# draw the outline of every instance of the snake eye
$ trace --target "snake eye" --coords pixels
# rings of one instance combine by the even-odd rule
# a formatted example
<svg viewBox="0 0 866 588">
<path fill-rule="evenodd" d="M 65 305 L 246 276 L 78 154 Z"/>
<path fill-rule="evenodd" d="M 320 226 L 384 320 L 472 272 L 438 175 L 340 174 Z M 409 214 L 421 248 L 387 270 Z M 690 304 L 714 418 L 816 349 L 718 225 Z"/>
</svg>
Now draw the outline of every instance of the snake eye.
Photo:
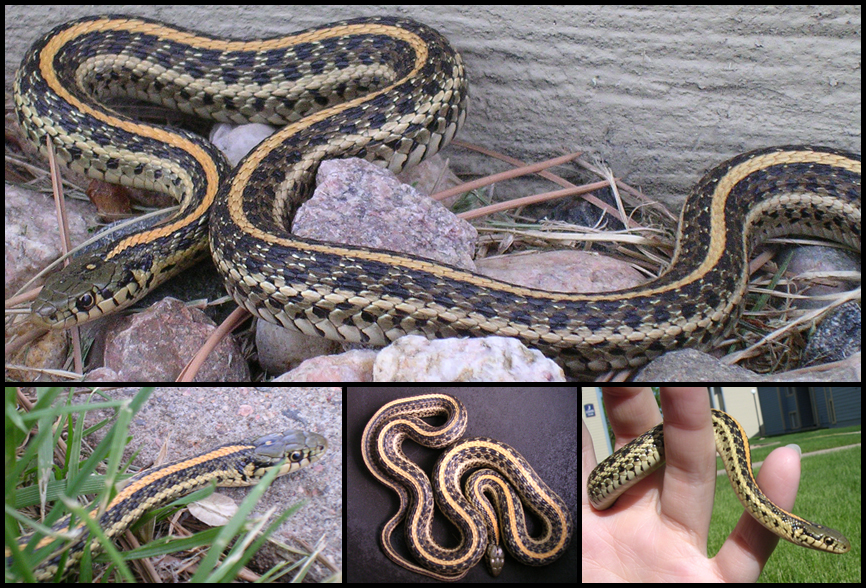
<svg viewBox="0 0 866 588">
<path fill-rule="evenodd" d="M 95 303 L 95 299 L 92 294 L 86 293 L 78 298 L 76 306 L 78 310 L 85 311 L 89 310 L 93 307 Z"/>
<path fill-rule="evenodd" d="M 293 462 L 297 462 L 301 460 L 302 456 L 303 455 L 301 451 L 293 451 L 290 456 L 290 460 Z"/>
</svg>

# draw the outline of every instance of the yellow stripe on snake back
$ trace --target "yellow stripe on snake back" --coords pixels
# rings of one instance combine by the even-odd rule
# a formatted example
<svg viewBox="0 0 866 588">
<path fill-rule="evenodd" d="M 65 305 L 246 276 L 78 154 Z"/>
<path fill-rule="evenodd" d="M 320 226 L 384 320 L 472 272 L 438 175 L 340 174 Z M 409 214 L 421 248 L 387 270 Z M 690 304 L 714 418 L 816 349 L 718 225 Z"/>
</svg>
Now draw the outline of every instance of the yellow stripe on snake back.
<svg viewBox="0 0 866 588">
<path fill-rule="evenodd" d="M 723 462 L 734 492 L 748 513 L 763 526 L 780 537 L 800 546 L 832 553 L 847 553 L 851 547 L 850 542 L 837 530 L 806 520 L 779 507 L 762 492 L 752 473 L 749 443 L 746 434 L 735 419 L 722 411 L 711 409 L 716 448 Z M 664 427 L 660 424 L 638 437 L 615 452 L 596 466 L 587 479 L 587 495 L 592 506 L 597 510 L 609 509 L 623 493 L 640 482 L 665 462 Z"/>
<path fill-rule="evenodd" d="M 435 30 L 406 18 L 367 18 L 326 25 L 284 37 L 252 41 L 229 41 L 144 19 L 91 16 L 59 26 L 36 42 L 23 61 L 14 84 L 15 111 L 28 137 L 42 148 L 49 137 L 60 159 L 73 169 L 97 178 L 167 192 L 182 202 L 180 211 L 165 224 L 119 239 L 77 260 L 48 282 L 32 308 L 34 321 L 60 329 L 123 308 L 206 253 L 208 233 L 211 254 L 235 302 L 262 319 L 309 334 L 356 342 L 385 344 L 411 332 L 432 337 L 503 335 L 517 338 L 578 373 L 638 366 L 668 350 L 686 347 L 706 349 L 727 332 L 739 317 L 748 277 L 748 252 L 759 241 L 786 233 L 828 238 L 860 251 L 860 156 L 830 148 L 798 145 L 760 149 L 736 156 L 707 172 L 683 206 L 673 262 L 662 277 L 635 288 L 603 294 L 563 294 L 512 285 L 412 255 L 299 238 L 289 228 L 297 207 L 309 196 L 316 167 L 324 158 L 360 156 L 399 170 L 446 146 L 464 121 L 469 93 L 461 55 Z M 287 125 L 256 148 L 232 173 L 215 147 L 191 133 L 144 124 L 122 116 L 100 102 L 124 95 L 219 120 Z"/>
<path fill-rule="evenodd" d="M 484 437 L 460 439 L 466 430 L 468 415 L 462 401 L 450 395 L 433 393 L 394 400 L 379 409 L 366 425 L 362 438 L 362 456 L 370 472 L 383 484 L 394 490 L 400 499 L 400 509 L 383 527 L 379 539 L 383 552 L 395 563 L 414 572 L 445 581 L 459 580 L 487 554 L 490 571 L 496 576 L 501 571 L 503 554 L 499 539 L 520 563 L 536 566 L 551 564 L 567 550 L 573 531 L 572 517 L 565 502 L 553 492 L 523 457 L 509 445 Z M 402 452 L 402 443 L 407 437 L 424 446 L 445 449 L 434 468 L 431 479 Z M 460 532 L 460 544 L 454 548 L 443 548 L 431 534 L 434 494 L 438 506 Z M 406 541 L 416 561 L 409 561 L 393 548 L 391 536 L 404 517 Z M 523 512 L 523 502 L 534 512 L 542 527 L 535 537 L 528 535 Z M 447 414 L 446 424 L 435 428 L 421 418 Z M 475 467 L 482 468 L 468 477 L 466 497 L 460 487 L 461 477 Z M 482 494 L 486 488 L 494 492 L 493 505 Z M 494 509 L 506 523 L 500 527 Z"/>
<path fill-rule="evenodd" d="M 254 485 L 281 462 L 277 476 L 281 476 L 301 469 L 319 460 L 328 447 L 327 440 L 319 434 L 297 430 L 291 430 L 222 446 L 193 457 L 141 471 L 124 482 L 124 486 L 99 516 L 98 520 L 104 534 L 111 539 L 121 534 L 147 512 L 213 483 L 223 487 L 241 487 Z M 41 538 L 35 541 L 34 549 L 38 550 L 57 542 L 57 549 L 40 562 L 33 571 L 36 580 L 45 581 L 54 577 L 60 569 L 61 576 L 67 572 L 82 558 L 86 544 L 91 544 L 92 553 L 98 553 L 103 548 L 80 521 L 70 529 L 71 516 L 66 516 L 51 527 L 54 535 Z M 24 550 L 35 539 L 32 533 L 18 537 L 16 544 L 19 550 Z M 11 550 L 6 546 L 7 569 L 13 567 Z M 58 535 L 70 539 L 65 543 L 58 539 Z"/>
</svg>

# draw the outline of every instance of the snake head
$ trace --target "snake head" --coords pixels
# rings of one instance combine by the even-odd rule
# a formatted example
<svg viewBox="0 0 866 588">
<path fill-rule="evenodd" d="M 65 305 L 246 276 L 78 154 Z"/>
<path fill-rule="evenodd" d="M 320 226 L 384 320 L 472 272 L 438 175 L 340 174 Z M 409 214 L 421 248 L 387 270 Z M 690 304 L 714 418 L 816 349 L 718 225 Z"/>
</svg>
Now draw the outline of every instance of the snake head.
<svg viewBox="0 0 866 588">
<path fill-rule="evenodd" d="M 141 246 L 125 245 L 119 254 L 112 256 L 110 252 L 117 249 L 112 244 L 73 258 L 69 264 L 61 270 L 49 276 L 37 297 L 31 305 L 31 321 L 38 325 L 55 329 L 64 329 L 96 319 L 109 312 L 113 312 L 129 306 L 139 300 L 153 288 L 201 259 L 207 249 L 205 243 L 198 247 L 199 251 L 189 258 L 176 258 L 168 248 L 166 257 L 157 260 L 152 254 L 144 252 Z"/>
</svg>

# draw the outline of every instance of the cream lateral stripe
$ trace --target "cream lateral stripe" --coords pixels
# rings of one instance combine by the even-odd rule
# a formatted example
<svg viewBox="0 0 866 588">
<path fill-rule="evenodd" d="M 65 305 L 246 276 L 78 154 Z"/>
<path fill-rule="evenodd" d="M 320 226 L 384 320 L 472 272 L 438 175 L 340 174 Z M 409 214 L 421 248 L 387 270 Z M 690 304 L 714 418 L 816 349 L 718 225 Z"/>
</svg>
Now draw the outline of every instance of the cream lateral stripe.
<svg viewBox="0 0 866 588">
<path fill-rule="evenodd" d="M 264 157 L 290 137 L 336 114 L 359 106 L 393 89 L 407 79 L 416 76 L 428 57 L 426 46 L 417 36 L 397 27 L 372 27 L 366 26 L 357 31 L 369 34 L 375 32 L 401 39 L 414 48 L 415 65 L 407 75 L 381 90 L 360 97 L 334 108 L 328 109 L 307 117 L 282 129 L 264 140 L 265 145 L 258 148 L 249 155 L 235 174 L 232 184 L 238 188 L 229 191 L 229 209 L 235 222 L 241 226 L 247 226 L 250 234 L 265 242 L 303 248 L 310 251 L 317 251 L 364 257 L 365 251 L 352 248 L 340 248 L 339 245 L 330 244 L 319 246 L 315 243 L 278 237 L 257 227 L 244 215 L 242 206 L 233 200 L 243 198 L 243 188 L 249 181 L 252 174 L 261 164 Z M 353 34 L 359 26 L 340 31 L 341 35 Z M 375 254 L 367 259 L 378 259 Z M 397 261 L 399 256 L 394 256 Z"/>
<path fill-rule="evenodd" d="M 529 545 L 524 542 L 516 524 L 517 522 L 515 517 L 510 517 L 510 523 L 511 535 L 518 544 L 521 550 L 529 557 L 536 559 L 540 559 L 552 556 L 560 549 L 563 548 L 562 542 L 555 545 L 548 551 L 543 553 L 536 553 Z M 514 512 L 516 508 L 524 508 L 520 504 L 514 501 L 513 494 L 509 491 L 509 486 L 503 482 L 500 478 L 493 476 L 487 475 L 483 477 L 491 483 L 500 485 L 503 497 L 506 500 L 507 512 Z M 495 517 L 495 512 L 491 512 L 488 506 L 483 506 L 492 521 Z M 495 532 L 498 544 L 500 532 L 497 525 Z M 564 526 L 567 522 L 562 515 L 562 513 L 559 513 L 560 519 Z M 483 504 L 489 504 L 486 500 Z M 562 537 L 564 542 L 565 536 Z"/>
<path fill-rule="evenodd" d="M 283 433 L 274 433 L 239 443 L 226 445 L 196 456 L 141 471 L 130 478 L 102 513 L 94 508 L 87 513 L 93 519 L 97 519 L 105 535 L 111 539 L 122 533 L 146 512 L 186 495 L 213 482 L 222 487 L 242 487 L 257 484 L 270 470 L 277 469 L 277 477 L 303 468 L 319 460 L 327 449 L 327 440 L 320 434 L 298 430 L 290 430 Z M 52 536 L 44 536 L 37 541 L 36 550 L 53 543 L 58 543 L 58 548 L 37 564 L 32 574 L 39 582 L 51 579 L 60 570 L 63 576 L 82 558 L 84 549 L 93 539 L 85 525 L 80 521 L 70 529 L 71 516 L 66 516 L 52 526 L 52 532 L 70 537 L 68 541 L 63 542 Z M 15 543 L 22 552 L 35 536 L 31 533 L 20 536 Z M 5 553 L 7 570 L 17 567 L 7 544 Z M 90 550 L 97 554 L 103 547 L 97 542 L 93 542 Z M 66 559 L 61 570 L 60 565 L 65 555 Z M 285 459 L 285 465 L 277 467 Z"/>
<path fill-rule="evenodd" d="M 397 447 L 387 447 L 382 444 L 382 440 L 388 438 L 388 431 L 401 425 L 409 426 L 420 435 L 433 438 L 431 434 L 416 427 L 414 422 L 400 419 L 390 422 L 384 426 L 379 437 L 379 454 L 384 462 L 394 470 L 401 469 L 399 464 L 389 457 L 395 455 Z M 421 521 L 419 516 L 410 520 L 410 532 L 416 536 L 425 535 L 431 542 L 418 543 L 423 559 L 443 565 L 450 565 L 454 563 L 452 560 L 442 559 L 429 552 L 426 546 L 432 544 L 432 540 L 429 534 L 429 525 L 419 528 Z M 409 477 L 415 496 L 420 496 L 429 491 L 426 478 L 414 477 Z M 471 537 L 468 550 L 473 553 L 481 541 L 481 535 L 475 527 L 470 527 Z M 460 505 L 450 501 L 452 505 L 460 514 L 463 520 L 471 523 L 472 519 L 467 510 Z"/>
<path fill-rule="evenodd" d="M 445 581 L 461 579 L 483 557 L 488 541 L 488 531 L 483 520 L 492 520 L 491 533 L 497 540 L 502 533 L 511 538 L 504 543 L 520 562 L 544 566 L 562 555 L 568 546 L 573 529 L 570 514 L 563 501 L 548 488 L 519 454 L 508 446 L 488 438 L 471 438 L 458 440 L 441 455 L 434 469 L 432 486 L 426 474 L 403 454 L 401 447 L 407 437 L 425 446 L 438 447 L 458 439 L 466 430 L 467 412 L 459 400 L 449 395 L 438 394 L 404 398 L 387 403 L 368 422 L 362 437 L 362 453 L 366 464 L 375 477 L 399 494 L 400 510 L 385 525 L 379 537 L 383 551 L 392 561 L 412 571 Z M 509 480 L 505 499 L 492 503 L 512 522 L 498 530 L 493 511 L 484 516 L 473 508 L 460 489 L 460 481 L 464 472 L 476 468 L 491 468 Z M 434 494 L 436 503 L 461 533 L 458 547 L 447 549 L 437 544 L 430 532 Z M 524 505 L 510 498 L 516 490 L 548 530 L 541 538 L 529 538 L 524 526 L 515 524 L 518 514 L 522 517 Z M 394 550 L 391 537 L 395 527 L 405 518 L 407 544 L 420 565 L 406 559 Z M 449 416 L 443 426 L 434 427 L 419 419 L 445 413 Z M 482 469 L 468 478 L 476 486 L 475 478 L 493 477 Z M 479 500 L 479 509 L 486 510 L 494 507 L 486 500 Z M 494 479 L 497 484 L 506 484 L 502 480 Z"/>
<path fill-rule="evenodd" d="M 618 292 L 579 294 L 549 292 L 505 283 L 414 255 L 306 239 L 291 233 L 290 223 L 298 207 L 309 198 L 319 163 L 326 158 L 362 157 L 398 171 L 415 164 L 447 145 L 463 125 L 470 98 L 463 58 L 438 31 L 407 18 L 373 17 L 325 25 L 279 38 L 249 41 L 224 40 L 145 19 L 118 17 L 87 17 L 56 27 L 35 42 L 16 74 L 13 96 L 19 122 L 28 139 L 42 149 L 50 138 L 60 161 L 76 171 L 106 181 L 168 192 L 183 204 L 176 217 L 92 251 L 50 277 L 31 307 L 31 321 L 58 330 L 120 310 L 210 252 L 231 298 L 258 318 L 299 332 L 349 342 L 384 345 L 411 333 L 433 338 L 498 335 L 517 338 L 585 380 L 591 373 L 636 368 L 668 351 L 683 348 L 708 350 L 730 333 L 742 312 L 748 279 L 749 249 L 775 236 L 798 235 L 830 239 L 860 252 L 860 156 L 829 147 L 800 145 L 766 147 L 739 154 L 707 171 L 686 199 L 677 231 L 674 257 L 666 272 L 651 282 Z M 98 102 L 106 95 L 150 100 L 217 120 L 267 122 L 285 127 L 258 147 L 234 172 L 214 146 L 187 131 L 169 131 L 125 119 Z"/>
<path fill-rule="evenodd" d="M 161 142 L 180 144 L 184 150 L 190 152 L 205 170 L 208 189 L 208 194 L 188 216 L 182 217 L 147 234 L 149 238 L 155 238 L 172 233 L 189 225 L 208 210 L 219 186 L 219 174 L 213 164 L 213 158 L 196 143 L 186 140 L 183 136 L 152 125 L 135 123 L 128 120 L 105 114 L 102 110 L 94 108 L 72 95 L 57 78 L 51 57 L 67 43 L 86 33 L 99 31 L 103 20 L 92 23 L 85 23 L 79 27 L 73 27 L 51 39 L 40 56 L 40 71 L 47 84 L 62 98 L 76 108 L 114 127 L 122 128 L 131 133 L 150 137 Z M 135 235 L 122 240 L 106 255 L 110 259 L 126 248 L 137 243 L 141 236 Z"/>
<path fill-rule="evenodd" d="M 478 501 L 484 513 L 485 520 L 488 524 L 488 531 L 492 530 L 494 535 L 496 544 L 501 543 L 501 536 L 502 532 L 499 527 L 496 510 L 488 500 Z M 479 477 L 479 483 L 485 480 L 490 483 L 495 483 L 501 486 L 503 494 L 507 493 L 508 507 L 509 511 L 514 508 L 514 503 L 511 499 L 511 495 L 508 491 L 508 485 L 501 482 L 498 477 L 487 474 Z M 516 532 L 516 528 L 512 526 L 512 532 Z"/>
<path fill-rule="evenodd" d="M 766 497 L 757 484 L 752 472 L 749 443 L 746 434 L 735 419 L 722 411 L 711 409 L 716 448 L 722 460 L 735 493 L 747 512 L 764 527 L 780 537 L 800 546 L 832 553 L 847 553 L 850 549 L 850 542 L 837 530 L 809 521 L 782 509 Z M 621 448 L 594 468 L 587 481 L 587 492 L 591 505 L 597 510 L 603 510 L 612 506 L 619 496 L 645 478 L 665 462 L 663 425 L 658 425 Z"/>
<path fill-rule="evenodd" d="M 527 476 L 526 480 L 533 492 L 542 497 L 542 502 L 553 507 L 563 527 L 567 527 L 567 520 L 566 513 L 556 504 L 556 500 L 552 498 L 549 489 L 538 484 L 535 476 Z M 514 469 L 519 471 L 524 469 L 523 465 L 515 458 L 513 452 L 505 452 L 500 449 L 501 445 L 488 442 L 475 440 L 472 445 L 482 448 L 486 453 L 496 453 L 509 462 Z M 550 551 L 538 555 L 537 557 L 548 557 L 564 547 L 564 543 L 567 537 L 563 535 L 557 543 L 551 546 Z M 517 534 L 513 524 L 514 519 L 512 516 L 512 532 L 517 542 L 522 545 L 527 554 L 531 553 L 522 542 L 522 537 Z M 443 468 L 440 472 L 439 488 L 447 487 Z M 454 457 L 455 448 L 445 453 L 442 459 L 446 462 Z M 451 495 L 445 495 L 454 508 L 458 508 Z M 509 508 L 509 512 L 514 512 L 513 508 Z"/>
</svg>

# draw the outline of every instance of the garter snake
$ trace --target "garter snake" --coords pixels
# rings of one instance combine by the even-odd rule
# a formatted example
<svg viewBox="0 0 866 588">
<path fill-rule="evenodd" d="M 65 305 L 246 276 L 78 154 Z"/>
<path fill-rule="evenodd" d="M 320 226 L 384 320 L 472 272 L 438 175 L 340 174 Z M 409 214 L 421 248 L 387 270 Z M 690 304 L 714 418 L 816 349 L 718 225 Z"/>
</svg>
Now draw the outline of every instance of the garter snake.
<svg viewBox="0 0 866 588">
<path fill-rule="evenodd" d="M 833 553 L 847 553 L 850 549 L 850 543 L 839 531 L 801 518 L 780 508 L 767 498 L 758 486 L 752 473 L 749 443 L 746 435 L 737 421 L 725 412 L 712 409 L 712 418 L 716 448 L 722 459 L 733 489 L 746 511 L 763 526 L 780 537 L 800 546 Z M 598 510 L 608 509 L 624 491 L 633 486 L 663 464 L 665 460 L 663 425 L 660 424 L 627 444 L 599 464 L 590 474 L 587 484 L 587 492 L 591 505 Z"/>
<path fill-rule="evenodd" d="M 249 486 L 257 483 L 269 471 L 285 460 L 277 475 L 281 476 L 298 470 L 318 461 L 327 448 L 327 441 L 320 434 L 291 430 L 284 433 L 264 435 L 253 440 L 224 445 L 200 455 L 141 471 L 125 481 L 125 485 L 99 516 L 99 525 L 110 540 L 122 533 L 145 513 L 201 488 L 213 481 L 219 486 L 232 487 Z M 63 575 L 82 557 L 86 545 L 92 539 L 89 530 L 80 522 L 70 529 L 70 517 L 67 516 L 52 526 L 55 536 L 41 538 L 33 542 L 34 534 L 26 534 L 17 539 L 18 550 L 37 550 L 53 545 L 43 560 L 33 571 L 34 577 L 41 581 L 54 578 L 66 553 Z M 13 567 L 12 554 L 7 544 L 6 553 L 7 567 Z M 101 547 L 95 540 L 92 547 L 93 554 Z M 59 537 L 70 538 L 68 542 L 57 542 Z"/>
<path fill-rule="evenodd" d="M 573 529 L 571 515 L 564 501 L 550 489 L 521 455 L 508 445 L 483 437 L 461 439 L 468 422 L 467 410 L 459 399 L 447 394 L 427 394 L 392 401 L 381 408 L 368 423 L 362 436 L 362 455 L 369 470 L 381 483 L 396 491 L 401 501 L 398 513 L 386 523 L 379 537 L 383 551 L 395 563 L 412 571 L 445 581 L 460 580 L 487 552 L 492 574 L 497 575 L 502 567 L 502 552 L 498 542 L 503 541 L 514 558 L 527 565 L 546 565 L 561 556 L 568 546 Z M 407 437 L 427 447 L 446 448 L 434 468 L 431 483 L 426 474 L 402 452 L 402 442 Z M 434 496 L 440 508 L 459 530 L 461 538 L 458 548 L 443 548 L 431 535 Z M 393 547 L 391 536 L 404 517 L 406 542 L 419 565 L 404 558 Z M 521 499 L 542 522 L 543 532 L 535 538 L 527 532 Z M 439 428 L 429 425 L 420 418 L 447 414 L 447 422 Z M 482 468 L 471 475 L 467 483 L 468 501 L 459 487 L 463 474 L 476 467 Z M 483 494 L 488 491 L 495 496 L 492 505 Z M 494 510 L 499 511 L 500 519 L 498 523 Z"/>
<path fill-rule="evenodd" d="M 258 317 L 300 332 L 344 341 L 385 344 L 411 332 L 432 337 L 499 335 L 517 338 L 578 373 L 639 366 L 669 350 L 687 347 L 706 349 L 727 332 L 739 317 L 747 282 L 749 249 L 763 239 L 789 233 L 819 236 L 860 250 L 860 156 L 826 147 L 788 146 L 759 149 L 737 156 L 709 170 L 687 199 L 681 214 L 673 260 L 661 278 L 635 288 L 602 294 L 563 294 L 513 285 L 412 255 L 300 238 L 288 229 L 297 207 L 309 196 L 317 165 L 327 157 L 361 156 L 399 170 L 446 146 L 464 121 L 468 94 L 462 59 L 439 33 L 411 20 L 384 17 L 359 19 L 309 29 L 286 37 L 255 41 L 229 41 L 144 19 L 121 17 L 88 17 L 59 26 L 38 40 L 24 58 L 14 84 L 15 107 L 22 129 L 41 149 L 50 137 L 59 159 L 75 170 L 108 181 L 145 187 L 171 194 L 181 202 L 180 212 L 166 223 L 119 240 L 78 259 L 50 280 L 32 306 L 33 321 L 60 329 L 123 308 L 206 253 L 207 232 L 212 256 L 234 301 Z M 232 171 L 212 145 L 190 133 L 148 125 L 120 115 L 100 102 L 120 95 L 150 101 L 218 120 L 264 122 L 287 125 L 263 142 Z"/>
</svg>

